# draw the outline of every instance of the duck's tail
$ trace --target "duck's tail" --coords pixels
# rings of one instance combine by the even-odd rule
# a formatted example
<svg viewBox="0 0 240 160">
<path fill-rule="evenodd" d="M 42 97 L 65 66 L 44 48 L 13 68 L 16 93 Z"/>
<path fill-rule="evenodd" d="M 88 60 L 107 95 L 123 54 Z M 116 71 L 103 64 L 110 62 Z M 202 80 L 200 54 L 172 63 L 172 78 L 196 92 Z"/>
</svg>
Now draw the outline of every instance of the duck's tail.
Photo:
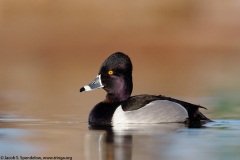
<svg viewBox="0 0 240 160">
<path fill-rule="evenodd" d="M 199 128 L 203 127 L 203 125 L 209 122 L 212 122 L 212 120 L 208 118 L 198 110 L 196 110 L 195 114 L 192 115 L 194 116 L 189 117 L 185 122 L 186 125 L 190 128 Z"/>
</svg>

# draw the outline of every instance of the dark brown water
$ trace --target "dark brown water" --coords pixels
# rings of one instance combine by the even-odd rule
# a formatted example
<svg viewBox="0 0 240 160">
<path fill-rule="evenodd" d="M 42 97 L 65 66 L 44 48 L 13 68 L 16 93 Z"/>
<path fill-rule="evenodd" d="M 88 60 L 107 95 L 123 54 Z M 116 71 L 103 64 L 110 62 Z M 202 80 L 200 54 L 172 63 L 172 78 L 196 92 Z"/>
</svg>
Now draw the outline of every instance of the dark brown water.
<svg viewBox="0 0 240 160">
<path fill-rule="evenodd" d="M 144 159 L 239 159 L 239 117 L 240 77 L 239 71 L 240 62 L 239 2 L 234 0 L 224 2 L 214 1 L 149 1 L 126 2 L 54 1 L 43 0 L 39 1 L 10 1 L 0 1 L 0 159 L 6 159 L 14 156 L 19 159 L 24 158 L 52 157 L 56 159 L 67 157 L 75 159 Z M 165 124 L 142 126 L 119 126 L 109 130 L 89 130 L 87 123 L 88 115 L 93 106 L 104 98 L 105 93 L 102 89 L 91 92 L 79 93 L 80 88 L 94 79 L 102 62 L 112 53 L 117 51 L 122 51 L 129 55 L 134 63 L 133 80 L 134 86 L 133 95 L 145 93 L 150 94 L 162 94 L 205 106 L 209 109 L 201 111 L 212 119 L 221 119 L 213 123 L 208 124 L 202 129 L 190 129 L 178 124 Z"/>
</svg>

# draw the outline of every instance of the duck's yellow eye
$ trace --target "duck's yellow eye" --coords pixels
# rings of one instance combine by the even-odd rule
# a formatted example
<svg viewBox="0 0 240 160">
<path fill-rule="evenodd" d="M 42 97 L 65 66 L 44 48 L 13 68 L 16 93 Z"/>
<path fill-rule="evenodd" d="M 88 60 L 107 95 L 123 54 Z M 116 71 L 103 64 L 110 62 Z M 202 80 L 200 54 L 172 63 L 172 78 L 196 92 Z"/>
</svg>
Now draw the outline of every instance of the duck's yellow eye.
<svg viewBox="0 0 240 160">
<path fill-rule="evenodd" d="M 113 73 L 112 69 L 111 71 L 110 69 L 108 72 L 109 75 L 112 75 Z"/>
</svg>

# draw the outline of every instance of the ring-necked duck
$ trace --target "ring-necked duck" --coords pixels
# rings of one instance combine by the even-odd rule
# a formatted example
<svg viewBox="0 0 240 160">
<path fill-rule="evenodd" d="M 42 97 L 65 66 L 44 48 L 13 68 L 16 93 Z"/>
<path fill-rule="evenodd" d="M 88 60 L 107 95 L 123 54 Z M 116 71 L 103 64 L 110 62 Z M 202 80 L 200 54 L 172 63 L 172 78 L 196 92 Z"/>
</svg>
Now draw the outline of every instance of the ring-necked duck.
<svg viewBox="0 0 240 160">
<path fill-rule="evenodd" d="M 201 108 L 207 109 L 201 106 L 164 96 L 160 95 L 150 95 L 144 94 L 130 97 L 133 88 L 132 77 L 132 64 L 130 58 L 125 54 L 120 52 L 116 52 L 107 58 L 102 65 L 99 72 L 97 77 L 93 82 L 81 88 L 80 92 L 86 91 L 90 91 L 99 88 L 103 88 L 107 92 L 106 99 L 95 106 L 92 110 L 89 115 L 89 125 L 113 125 L 117 123 L 155 123 L 178 122 L 199 122 L 204 123 L 210 120 L 201 113 L 198 109 Z"/>
</svg>

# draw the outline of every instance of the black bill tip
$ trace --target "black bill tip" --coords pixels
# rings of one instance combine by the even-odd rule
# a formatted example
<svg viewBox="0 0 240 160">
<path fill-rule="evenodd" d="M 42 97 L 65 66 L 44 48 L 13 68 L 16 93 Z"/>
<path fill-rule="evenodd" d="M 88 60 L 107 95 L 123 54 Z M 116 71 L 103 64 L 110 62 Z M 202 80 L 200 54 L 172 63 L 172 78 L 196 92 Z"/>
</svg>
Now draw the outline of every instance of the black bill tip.
<svg viewBox="0 0 240 160">
<path fill-rule="evenodd" d="M 80 90 L 80 92 L 86 91 L 85 90 L 85 88 L 83 86 Z"/>
</svg>

